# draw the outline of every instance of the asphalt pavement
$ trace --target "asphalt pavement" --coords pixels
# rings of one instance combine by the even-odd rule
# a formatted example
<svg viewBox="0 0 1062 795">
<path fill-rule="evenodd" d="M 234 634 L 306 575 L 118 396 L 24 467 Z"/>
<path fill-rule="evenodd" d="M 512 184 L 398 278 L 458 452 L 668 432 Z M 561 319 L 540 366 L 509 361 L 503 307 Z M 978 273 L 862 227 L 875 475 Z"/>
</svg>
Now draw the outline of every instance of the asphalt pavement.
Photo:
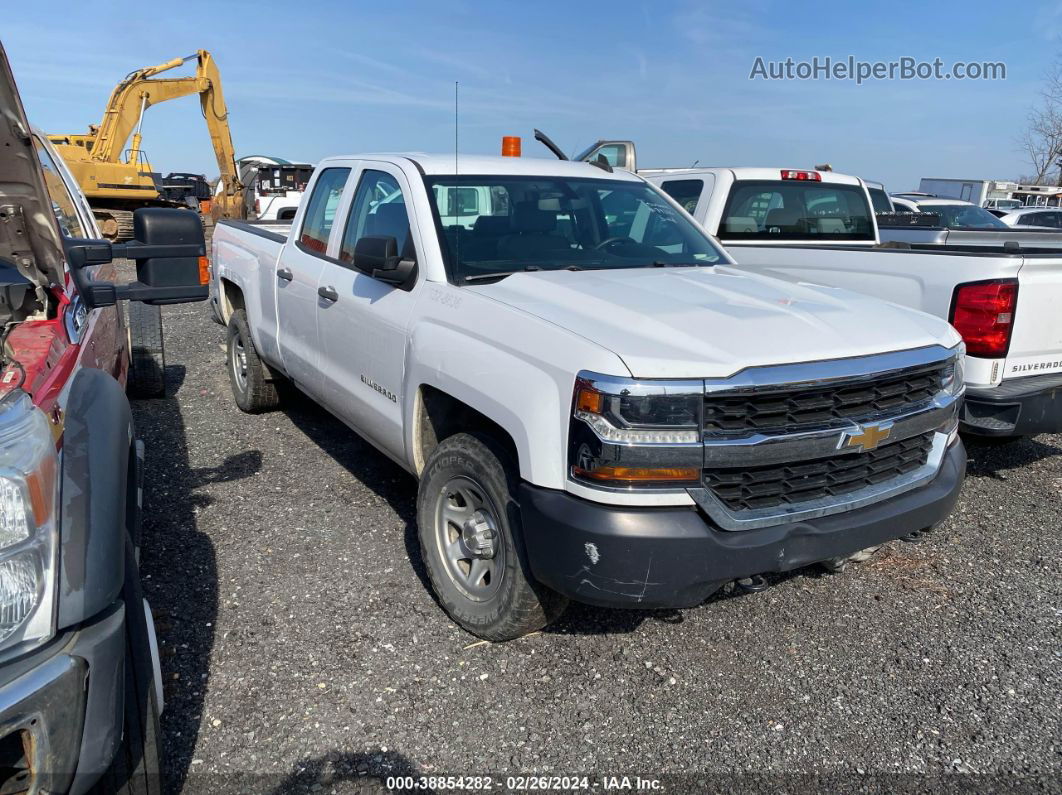
<svg viewBox="0 0 1062 795">
<path fill-rule="evenodd" d="M 893 542 L 867 562 L 835 575 L 814 567 L 771 579 L 772 587 L 759 595 L 718 595 L 698 608 L 679 611 L 611 611 L 576 605 L 546 631 L 506 644 L 481 643 L 448 621 L 427 586 L 414 528 L 415 481 L 306 398 L 264 416 L 242 415 L 231 398 L 222 349 L 225 332 L 202 303 L 164 310 L 169 396 L 134 404 L 138 431 L 148 446 L 142 576 L 159 625 L 167 697 L 162 727 L 170 792 L 386 792 L 391 776 L 491 776 L 494 791 L 530 782 L 506 776 L 581 776 L 598 791 L 640 777 L 664 790 L 796 791 L 806 788 L 1059 790 L 1062 773 L 1062 436 L 1044 436 L 1006 446 L 969 448 L 969 478 L 953 517 L 919 544 Z"/>
</svg>

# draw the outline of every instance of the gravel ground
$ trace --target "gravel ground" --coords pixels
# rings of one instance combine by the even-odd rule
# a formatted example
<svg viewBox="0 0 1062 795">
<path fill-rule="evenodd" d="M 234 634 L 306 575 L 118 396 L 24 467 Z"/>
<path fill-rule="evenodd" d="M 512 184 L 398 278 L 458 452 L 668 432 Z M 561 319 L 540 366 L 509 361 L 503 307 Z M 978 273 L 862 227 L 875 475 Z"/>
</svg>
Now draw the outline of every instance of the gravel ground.
<svg viewBox="0 0 1062 795">
<path fill-rule="evenodd" d="M 148 450 L 144 571 L 146 591 L 158 614 L 168 698 L 162 724 L 171 792 L 348 792 L 383 787 L 387 775 L 495 775 L 541 773 L 586 775 L 603 790 L 606 776 L 657 778 L 668 792 L 702 787 L 776 791 L 828 785 L 884 790 L 957 788 L 1059 791 L 1062 766 L 1062 537 L 1062 437 L 1044 436 L 1010 446 L 970 448 L 970 475 L 953 518 L 920 544 L 892 543 L 870 561 L 835 576 L 810 568 L 777 579 L 760 595 L 717 596 L 695 610 L 620 612 L 573 605 L 559 623 L 534 636 L 498 646 L 479 642 L 451 624 L 432 599 L 414 539 L 415 481 L 306 399 L 268 416 L 244 416 L 231 400 L 222 351 L 223 329 L 210 320 L 207 305 L 187 305 L 165 310 L 170 398 L 135 404 L 137 424 Z"/>
</svg>

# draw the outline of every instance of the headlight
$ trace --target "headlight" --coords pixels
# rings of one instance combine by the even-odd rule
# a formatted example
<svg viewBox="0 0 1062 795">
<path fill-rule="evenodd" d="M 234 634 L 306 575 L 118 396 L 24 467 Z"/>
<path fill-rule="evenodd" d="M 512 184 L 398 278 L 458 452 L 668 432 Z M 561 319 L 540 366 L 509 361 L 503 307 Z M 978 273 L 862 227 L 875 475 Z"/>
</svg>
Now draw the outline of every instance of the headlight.
<svg viewBox="0 0 1062 795">
<path fill-rule="evenodd" d="M 945 370 L 942 387 L 945 392 L 950 395 L 957 395 L 961 394 L 964 388 L 964 375 L 966 354 L 965 349 L 965 345 L 960 343 L 957 347 L 957 352 L 951 365 Z"/>
<path fill-rule="evenodd" d="M 50 638 L 54 630 L 57 484 L 58 460 L 49 422 L 25 395 L 18 395 L 0 407 L 0 650 L 31 640 L 39 642 Z"/>
<path fill-rule="evenodd" d="M 595 485 L 622 488 L 681 487 L 699 482 L 703 456 L 700 431 L 703 400 L 703 381 L 641 381 L 581 372 L 575 384 L 569 446 L 569 467 L 573 478 Z"/>
</svg>

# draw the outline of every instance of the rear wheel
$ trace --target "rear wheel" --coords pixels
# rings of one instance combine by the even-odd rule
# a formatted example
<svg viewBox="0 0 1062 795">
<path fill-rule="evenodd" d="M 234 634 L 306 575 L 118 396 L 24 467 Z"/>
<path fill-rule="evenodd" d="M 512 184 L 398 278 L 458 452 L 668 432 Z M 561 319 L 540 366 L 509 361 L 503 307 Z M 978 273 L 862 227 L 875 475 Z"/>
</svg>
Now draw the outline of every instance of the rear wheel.
<svg viewBox="0 0 1062 795">
<path fill-rule="evenodd" d="M 127 390 L 131 396 L 143 398 L 163 397 L 165 393 L 165 361 L 161 307 L 134 301 L 126 302 L 126 319 L 130 356 L 130 364 L 127 382 Z"/>
<path fill-rule="evenodd" d="M 542 628 L 562 613 L 568 601 L 534 580 L 524 552 L 519 507 L 515 499 L 516 471 L 503 449 L 491 437 L 461 433 L 444 440 L 431 455 L 422 474 L 418 496 L 418 529 L 423 559 L 436 594 L 443 608 L 458 624 L 471 633 L 491 641 L 507 641 Z"/>
<path fill-rule="evenodd" d="M 230 381 L 235 401 L 240 409 L 249 413 L 261 413 L 275 408 L 279 405 L 280 397 L 277 386 L 269 369 L 261 360 L 254 346 L 244 309 L 237 309 L 231 315 L 228 326 L 227 358 Z"/>
<path fill-rule="evenodd" d="M 114 759 L 92 791 L 96 795 L 158 795 L 163 791 L 160 758 L 159 704 L 156 691 L 155 666 L 151 651 L 153 629 L 146 624 L 150 619 L 143 596 L 132 541 L 127 537 L 125 584 L 123 588 L 123 600 L 125 604 L 126 638 L 124 713 L 122 739 Z"/>
</svg>

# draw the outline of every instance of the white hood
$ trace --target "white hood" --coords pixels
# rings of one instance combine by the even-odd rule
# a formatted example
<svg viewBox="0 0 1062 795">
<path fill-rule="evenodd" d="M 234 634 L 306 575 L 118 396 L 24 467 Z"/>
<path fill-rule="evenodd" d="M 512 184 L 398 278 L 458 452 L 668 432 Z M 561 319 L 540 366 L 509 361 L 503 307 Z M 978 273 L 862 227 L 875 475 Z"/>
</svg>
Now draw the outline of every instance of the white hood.
<svg viewBox="0 0 1062 795">
<path fill-rule="evenodd" d="M 946 322 L 926 314 L 845 290 L 801 284 L 723 267 L 520 272 L 495 283 L 465 288 L 552 322 L 613 352 L 623 360 L 633 376 L 641 378 L 724 378 L 748 367 L 844 358 L 924 347 L 935 344 L 951 347 L 959 342 L 959 336 Z"/>
</svg>

